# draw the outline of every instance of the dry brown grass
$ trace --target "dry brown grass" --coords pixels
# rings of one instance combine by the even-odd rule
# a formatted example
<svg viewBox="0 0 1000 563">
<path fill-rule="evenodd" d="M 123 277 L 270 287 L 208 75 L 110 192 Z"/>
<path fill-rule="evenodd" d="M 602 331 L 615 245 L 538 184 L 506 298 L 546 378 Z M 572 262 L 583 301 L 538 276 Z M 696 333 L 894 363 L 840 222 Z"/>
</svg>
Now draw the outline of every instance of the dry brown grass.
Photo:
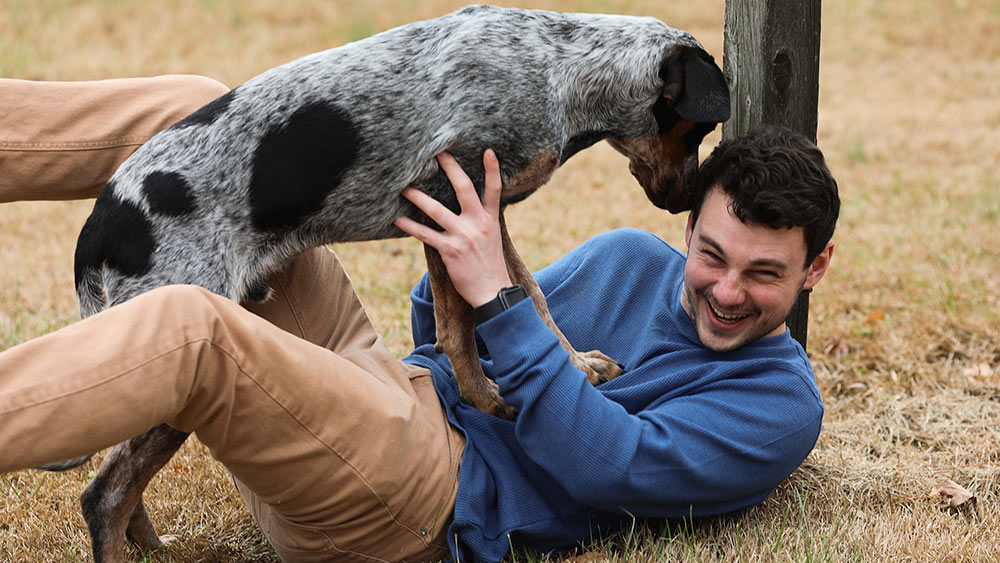
<svg viewBox="0 0 1000 563">
<path fill-rule="evenodd" d="M 639 525 L 636 536 L 597 546 L 580 560 L 777 561 L 990 561 L 1000 556 L 1000 484 L 1000 283 L 997 275 L 1000 237 L 1000 3 L 995 0 L 842 0 L 824 2 L 819 140 L 841 185 L 843 204 L 834 268 L 812 297 L 809 350 L 827 406 L 823 435 L 807 462 L 759 508 L 689 526 L 682 523 Z M 284 0 L 135 1 L 7 0 L 0 4 L 0 76 L 71 80 L 179 72 L 211 75 L 233 86 L 273 65 L 395 25 L 442 13 L 459 5 L 452 1 L 378 0 L 371 2 Z M 530 266 L 542 266 L 595 233 L 626 225 L 647 229 L 678 245 L 684 220 L 651 209 L 626 172 L 623 160 L 603 145 L 583 153 L 558 172 L 551 185 L 509 213 L 514 236 Z M 10 204 L 0 208 L 0 349 L 74 321 L 71 267 L 72 248 L 90 202 Z M 153 484 L 146 496 L 158 527 L 183 538 L 175 552 L 155 555 L 153 561 L 273 561 L 225 475 L 199 445 L 189 443 Z M 5 475 L 0 482 L 0 561 L 87 560 L 89 542 L 75 502 L 93 464 L 81 472 L 58 476 L 28 471 Z M 375 321 L 394 351 L 404 355 L 409 345 L 406 292 L 422 270 L 419 247 L 411 240 L 338 247 Z M 582 0 L 533 2 L 530 7 L 651 14 L 695 33 L 720 60 L 724 0 L 697 2 Z M 950 478 L 977 495 L 978 510 L 949 511 L 931 491 Z"/>
</svg>

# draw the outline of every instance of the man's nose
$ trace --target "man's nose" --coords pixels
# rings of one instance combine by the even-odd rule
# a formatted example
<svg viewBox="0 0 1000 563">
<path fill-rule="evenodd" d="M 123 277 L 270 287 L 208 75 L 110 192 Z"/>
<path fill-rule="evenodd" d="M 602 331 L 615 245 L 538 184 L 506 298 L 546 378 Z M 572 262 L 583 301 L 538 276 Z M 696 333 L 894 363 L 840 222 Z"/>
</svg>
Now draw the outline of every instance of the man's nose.
<svg viewBox="0 0 1000 563">
<path fill-rule="evenodd" d="M 741 305 L 745 300 L 745 292 L 741 278 L 737 273 L 731 272 L 727 272 L 723 277 L 719 279 L 715 285 L 713 292 L 715 299 L 719 305 L 725 307 Z"/>
</svg>

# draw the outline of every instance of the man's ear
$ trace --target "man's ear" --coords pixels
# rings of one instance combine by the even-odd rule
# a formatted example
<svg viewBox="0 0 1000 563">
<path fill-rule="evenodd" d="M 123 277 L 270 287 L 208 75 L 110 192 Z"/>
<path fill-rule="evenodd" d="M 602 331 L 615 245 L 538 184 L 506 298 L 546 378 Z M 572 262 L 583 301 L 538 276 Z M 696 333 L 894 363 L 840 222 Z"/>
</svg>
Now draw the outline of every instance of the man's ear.
<svg viewBox="0 0 1000 563">
<path fill-rule="evenodd" d="M 661 64 L 659 76 L 664 80 L 663 96 L 681 119 L 701 123 L 719 123 L 727 121 L 731 115 L 729 87 L 722 72 L 708 53 L 698 48 L 677 46 L 666 55 Z"/>
<path fill-rule="evenodd" d="M 822 251 L 809 266 L 803 286 L 802 290 L 810 290 L 823 278 L 830 264 L 835 246 L 833 240 L 830 240 Z"/>
</svg>

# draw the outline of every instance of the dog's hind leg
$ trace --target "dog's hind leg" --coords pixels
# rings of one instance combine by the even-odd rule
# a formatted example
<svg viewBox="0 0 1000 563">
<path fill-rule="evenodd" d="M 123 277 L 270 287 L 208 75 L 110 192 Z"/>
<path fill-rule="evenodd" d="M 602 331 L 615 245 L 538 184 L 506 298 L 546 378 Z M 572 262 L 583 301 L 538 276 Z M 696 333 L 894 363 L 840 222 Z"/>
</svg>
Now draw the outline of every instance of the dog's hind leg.
<svg viewBox="0 0 1000 563">
<path fill-rule="evenodd" d="M 127 535 L 142 551 L 147 552 L 162 547 L 163 543 L 156 533 L 142 503 L 142 494 L 151 479 L 169 460 L 189 435 L 165 425 L 159 425 L 144 434 L 117 445 L 110 450 L 102 463 L 97 476 L 89 483 L 81 496 L 83 514 L 90 531 L 95 563 L 117 563 L 123 560 L 124 541 Z"/>
<path fill-rule="evenodd" d="M 511 420 L 516 417 L 516 410 L 503 402 L 496 383 L 486 377 L 482 370 L 475 340 L 475 325 L 471 308 L 454 288 L 441 257 L 435 249 L 425 244 L 425 252 L 434 303 L 437 345 L 448 357 L 451 362 L 461 397 L 480 411 Z"/>
<path fill-rule="evenodd" d="M 539 315 L 559 339 L 563 347 L 569 354 L 574 365 L 586 374 L 588 382 L 595 385 L 608 381 L 624 373 L 624 368 L 616 361 L 599 351 L 580 352 L 575 350 L 553 320 L 547 306 L 545 298 L 531 273 L 517 252 L 511 240 L 502 213 L 500 223 L 504 255 L 511 280 L 523 287 L 534 303 Z"/>
<path fill-rule="evenodd" d="M 126 529 L 126 538 L 139 548 L 142 552 L 147 553 L 168 545 L 176 541 L 177 537 L 170 535 L 159 535 L 156 531 L 146 510 L 144 501 L 141 497 L 133 511 Z"/>
</svg>

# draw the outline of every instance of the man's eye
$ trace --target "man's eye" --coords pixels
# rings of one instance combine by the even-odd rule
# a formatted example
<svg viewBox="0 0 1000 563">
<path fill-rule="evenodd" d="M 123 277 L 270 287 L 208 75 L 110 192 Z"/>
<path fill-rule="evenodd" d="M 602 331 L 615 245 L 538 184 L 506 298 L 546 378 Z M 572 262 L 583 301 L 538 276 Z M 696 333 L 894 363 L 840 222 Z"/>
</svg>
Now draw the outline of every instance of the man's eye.
<svg viewBox="0 0 1000 563">
<path fill-rule="evenodd" d="M 769 270 L 759 270 L 755 273 L 761 277 L 777 279 L 780 276 L 777 272 Z"/>
</svg>

